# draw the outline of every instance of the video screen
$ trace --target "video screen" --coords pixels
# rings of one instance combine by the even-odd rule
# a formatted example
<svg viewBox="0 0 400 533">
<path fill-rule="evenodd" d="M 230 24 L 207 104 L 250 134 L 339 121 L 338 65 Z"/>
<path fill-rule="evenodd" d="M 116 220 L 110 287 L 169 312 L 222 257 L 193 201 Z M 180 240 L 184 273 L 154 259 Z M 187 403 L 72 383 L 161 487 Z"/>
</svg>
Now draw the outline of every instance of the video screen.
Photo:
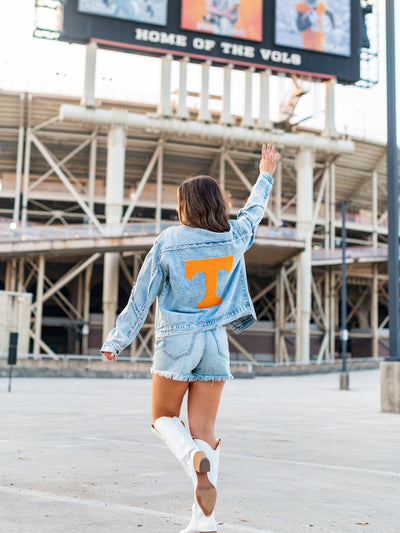
<svg viewBox="0 0 400 533">
<path fill-rule="evenodd" d="M 285 46 L 350 57 L 351 53 L 351 0 L 308 0 L 304 1 L 294 0 L 276 0 L 275 23 L 275 44 Z"/>
<path fill-rule="evenodd" d="M 262 41 L 262 28 L 263 0 L 182 0 L 181 21 L 181 25 L 182 29 L 209 33 L 217 35 L 256 41 Z"/>
<path fill-rule="evenodd" d="M 78 7 L 79 12 L 104 16 L 133 21 L 153 24 L 158 25 L 166 25 L 167 21 L 167 14 L 168 0 L 79 0 Z"/>
</svg>

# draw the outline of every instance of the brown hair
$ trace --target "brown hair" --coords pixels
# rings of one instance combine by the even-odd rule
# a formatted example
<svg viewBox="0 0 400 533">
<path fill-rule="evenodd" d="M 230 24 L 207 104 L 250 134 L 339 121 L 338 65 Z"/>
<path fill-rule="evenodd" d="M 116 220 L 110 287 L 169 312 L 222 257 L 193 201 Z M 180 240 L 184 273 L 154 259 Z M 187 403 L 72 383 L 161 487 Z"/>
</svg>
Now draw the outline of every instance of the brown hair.
<svg viewBox="0 0 400 533">
<path fill-rule="evenodd" d="M 216 180 L 208 176 L 202 175 L 186 179 L 178 188 L 178 213 L 180 221 L 192 227 L 203 228 L 215 232 L 224 232 L 230 230 L 228 214 L 228 205 L 224 194 Z"/>
</svg>

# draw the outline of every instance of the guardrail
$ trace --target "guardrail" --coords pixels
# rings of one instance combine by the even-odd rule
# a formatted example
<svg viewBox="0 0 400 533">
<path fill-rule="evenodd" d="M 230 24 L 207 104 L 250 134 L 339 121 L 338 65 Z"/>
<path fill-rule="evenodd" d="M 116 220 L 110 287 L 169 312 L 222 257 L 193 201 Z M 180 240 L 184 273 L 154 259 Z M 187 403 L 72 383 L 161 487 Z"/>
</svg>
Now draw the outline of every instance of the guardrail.
<svg viewBox="0 0 400 533">
<path fill-rule="evenodd" d="M 176 222 L 162 222 L 161 224 L 151 223 L 137 223 L 109 225 L 105 224 L 98 227 L 92 224 L 70 225 L 55 225 L 51 226 L 41 225 L 28 225 L 24 227 L 18 226 L 11 222 L 6 223 L 3 219 L 0 223 L 0 242 L 30 242 L 56 240 L 93 239 L 98 239 L 110 237 L 115 238 L 120 238 L 142 235 L 157 235 L 166 228 L 179 224 Z M 304 241 L 304 232 L 293 228 L 262 226 L 259 226 L 255 237 L 262 238 Z"/>
<path fill-rule="evenodd" d="M 91 239 L 97 239 L 110 237 L 117 238 L 138 235 L 155 235 L 175 223 L 161 223 L 158 227 L 156 223 L 133 223 L 129 224 L 103 225 L 99 227 L 90 224 L 74 225 L 61 225 L 47 226 L 43 225 L 20 227 L 18 226 L 14 227 L 13 224 L 0 224 L 0 241 L 5 242 L 33 242 L 41 240 L 58 240 Z"/>
<path fill-rule="evenodd" d="M 372 258 L 375 259 L 380 259 L 385 260 L 388 256 L 388 247 L 375 247 L 358 246 L 354 247 L 346 247 L 346 261 L 353 260 L 363 260 Z M 312 261 L 342 261 L 342 248 L 337 248 L 333 250 L 313 250 L 312 255 Z"/>
</svg>

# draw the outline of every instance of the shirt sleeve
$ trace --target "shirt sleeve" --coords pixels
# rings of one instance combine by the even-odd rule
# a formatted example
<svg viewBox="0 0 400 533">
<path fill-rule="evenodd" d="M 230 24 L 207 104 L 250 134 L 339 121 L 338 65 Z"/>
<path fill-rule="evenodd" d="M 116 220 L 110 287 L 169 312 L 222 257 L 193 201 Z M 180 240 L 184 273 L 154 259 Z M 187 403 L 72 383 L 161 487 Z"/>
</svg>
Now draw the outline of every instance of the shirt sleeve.
<svg viewBox="0 0 400 533">
<path fill-rule="evenodd" d="M 161 290 L 165 280 L 165 276 L 161 264 L 161 253 L 159 245 L 156 242 L 147 255 L 138 275 L 136 283 L 133 286 L 129 299 L 125 307 L 117 319 L 115 328 L 111 330 L 101 348 L 101 352 L 112 352 L 117 355 L 132 342 L 139 332 L 147 316 L 150 307 Z"/>
<path fill-rule="evenodd" d="M 259 176 L 251 191 L 250 195 L 244 207 L 240 209 L 237 216 L 237 220 L 232 222 L 233 227 L 238 228 L 245 243 L 246 250 L 250 247 L 253 243 L 257 228 L 264 215 L 265 209 L 268 203 L 270 194 L 274 180 L 270 174 L 263 172 Z"/>
</svg>

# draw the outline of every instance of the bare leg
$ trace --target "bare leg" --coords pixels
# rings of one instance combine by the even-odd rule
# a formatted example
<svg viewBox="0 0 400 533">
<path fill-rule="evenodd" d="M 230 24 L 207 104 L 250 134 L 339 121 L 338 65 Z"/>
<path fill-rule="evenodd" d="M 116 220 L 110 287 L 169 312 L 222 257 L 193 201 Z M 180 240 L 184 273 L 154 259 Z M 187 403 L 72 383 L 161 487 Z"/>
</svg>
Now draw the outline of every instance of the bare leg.
<svg viewBox="0 0 400 533">
<path fill-rule="evenodd" d="M 178 381 L 153 374 L 152 387 L 152 412 L 153 422 L 159 418 L 164 416 L 171 417 L 179 417 L 182 401 L 190 382 Z"/>
<path fill-rule="evenodd" d="M 225 382 L 223 381 L 197 381 L 189 385 L 188 400 L 188 411 L 189 425 L 191 433 L 194 438 L 200 439 L 208 443 L 212 449 L 216 449 L 217 443 L 214 431 L 214 426 L 222 392 Z"/>
</svg>

